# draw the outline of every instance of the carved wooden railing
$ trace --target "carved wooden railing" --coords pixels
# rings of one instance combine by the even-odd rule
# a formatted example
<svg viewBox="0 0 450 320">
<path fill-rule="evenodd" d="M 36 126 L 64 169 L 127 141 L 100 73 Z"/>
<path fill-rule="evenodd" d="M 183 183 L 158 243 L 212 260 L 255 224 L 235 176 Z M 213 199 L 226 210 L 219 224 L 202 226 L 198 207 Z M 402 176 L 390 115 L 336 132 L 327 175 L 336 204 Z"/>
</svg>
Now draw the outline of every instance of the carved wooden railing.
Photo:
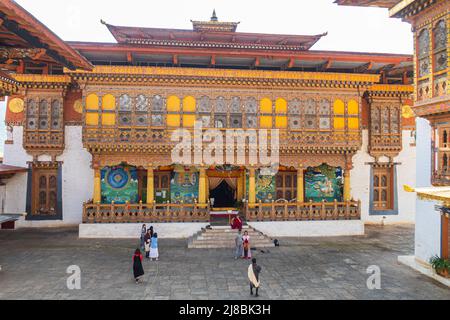
<svg viewBox="0 0 450 320">
<path fill-rule="evenodd" d="M 102 204 L 89 202 L 83 204 L 83 223 L 144 223 L 191 222 L 207 222 L 211 219 L 209 215 L 210 209 L 210 205 L 193 203 L 175 204 L 168 203 L 160 204 L 145 204 L 141 203 L 137 204 Z"/>
<path fill-rule="evenodd" d="M 249 221 L 300 221 L 335 220 L 359 220 L 361 217 L 361 201 L 331 202 L 327 202 L 307 202 L 303 203 L 291 202 L 279 202 L 250 204 L 247 201 L 244 207 L 246 220 Z"/>
</svg>

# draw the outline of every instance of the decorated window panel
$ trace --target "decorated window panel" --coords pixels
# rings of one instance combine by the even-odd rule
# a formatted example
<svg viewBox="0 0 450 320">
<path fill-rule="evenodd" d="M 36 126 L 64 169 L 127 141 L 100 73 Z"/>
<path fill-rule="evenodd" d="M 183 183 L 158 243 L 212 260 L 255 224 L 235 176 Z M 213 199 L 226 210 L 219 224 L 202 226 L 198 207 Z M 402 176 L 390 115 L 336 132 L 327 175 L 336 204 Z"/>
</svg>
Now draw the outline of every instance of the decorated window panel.
<svg viewBox="0 0 450 320">
<path fill-rule="evenodd" d="M 246 114 L 246 128 L 257 128 L 258 123 L 256 114 Z"/>
<path fill-rule="evenodd" d="M 207 96 L 201 96 L 203 97 L 199 98 L 198 105 L 198 109 L 197 109 L 199 113 L 211 113 L 212 109 L 211 99 Z"/>
<path fill-rule="evenodd" d="M 233 114 L 230 116 L 230 120 L 231 128 L 242 128 L 242 114 Z"/>
<path fill-rule="evenodd" d="M 302 128 L 301 121 L 301 117 L 299 116 L 290 116 L 289 119 L 289 127 L 292 129 L 297 130 Z"/>
<path fill-rule="evenodd" d="M 310 98 L 305 101 L 304 106 L 304 121 L 305 121 L 304 125 L 305 129 L 317 129 L 318 127 L 317 123 L 318 117 L 317 119 L 316 102 L 312 99 Z"/>
<path fill-rule="evenodd" d="M 214 127 L 217 128 L 227 128 L 227 115 L 225 114 L 217 114 L 217 112 L 214 116 Z"/>
<path fill-rule="evenodd" d="M 425 28 L 421 31 L 420 32 L 417 40 L 418 42 L 418 72 L 419 78 L 428 75 L 430 72 L 430 35 L 429 30 Z"/>
<path fill-rule="evenodd" d="M 390 120 L 391 118 L 391 132 L 396 134 L 400 133 L 400 113 L 398 108 L 392 108 L 391 111 Z"/>
<path fill-rule="evenodd" d="M 145 95 L 141 94 L 139 94 L 135 99 L 135 111 L 138 112 L 148 112 L 148 99 Z"/>
<path fill-rule="evenodd" d="M 241 102 L 241 101 L 240 97 L 232 97 L 230 104 L 230 112 L 235 114 L 242 113 Z"/>
<path fill-rule="evenodd" d="M 44 99 L 42 99 L 39 104 L 39 121 L 38 125 L 40 130 L 47 130 L 49 127 L 49 112 L 48 101 Z"/>
<path fill-rule="evenodd" d="M 372 107 L 371 112 L 371 133 L 377 135 L 379 135 L 381 132 L 381 125 L 380 127 L 381 122 L 380 117 L 381 113 L 379 108 L 377 107 Z"/>
<path fill-rule="evenodd" d="M 390 132 L 390 110 L 388 107 L 384 107 L 381 111 L 381 133 L 384 134 L 389 134 Z"/>
<path fill-rule="evenodd" d="M 61 102 L 58 100 L 54 100 L 52 101 L 51 110 L 51 126 L 52 130 L 60 130 L 62 127 L 62 118 L 63 112 Z"/>
<path fill-rule="evenodd" d="M 254 97 L 250 97 L 246 99 L 244 107 L 244 110 L 246 114 L 257 114 L 258 104 L 255 98 Z"/>
<path fill-rule="evenodd" d="M 37 128 L 38 114 L 38 105 L 35 99 L 29 99 L 27 105 L 27 129 L 32 130 L 36 130 Z"/>
<path fill-rule="evenodd" d="M 225 98 L 220 96 L 220 97 L 217 98 L 215 103 L 215 107 L 214 109 L 215 113 L 226 114 L 228 110 L 227 102 Z"/>
<path fill-rule="evenodd" d="M 328 99 L 322 99 L 319 103 L 319 128 L 322 130 L 327 130 L 331 129 L 331 105 Z"/>
<path fill-rule="evenodd" d="M 202 127 L 205 128 L 211 128 L 212 126 L 212 116 L 211 118 L 212 110 L 212 103 L 210 97 L 206 96 L 202 96 L 199 100 L 198 105 L 198 109 L 197 109 L 199 113 L 198 120 L 202 121 Z"/>
<path fill-rule="evenodd" d="M 438 21 L 433 31 L 433 35 L 434 41 L 433 45 L 434 57 L 434 72 L 438 72 L 447 69 L 447 58 L 448 60 L 447 51 L 447 32 L 446 23 L 444 19 Z"/>
<path fill-rule="evenodd" d="M 119 97 L 119 104 L 118 108 L 119 116 L 119 125 L 124 126 L 131 126 L 132 124 L 132 105 L 130 96 L 128 94 L 124 94 Z"/>
<path fill-rule="evenodd" d="M 166 111 L 166 107 L 164 98 L 160 95 L 156 95 L 151 98 L 151 125 L 154 127 L 163 127 L 165 122 L 164 115 Z"/>
</svg>

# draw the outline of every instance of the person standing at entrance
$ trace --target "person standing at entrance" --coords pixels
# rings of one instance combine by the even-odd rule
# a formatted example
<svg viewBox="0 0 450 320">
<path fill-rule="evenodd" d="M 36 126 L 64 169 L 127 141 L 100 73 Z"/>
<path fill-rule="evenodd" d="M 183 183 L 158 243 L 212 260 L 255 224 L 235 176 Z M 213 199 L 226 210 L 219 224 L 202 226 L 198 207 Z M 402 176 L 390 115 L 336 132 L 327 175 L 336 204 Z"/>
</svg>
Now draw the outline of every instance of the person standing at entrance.
<svg viewBox="0 0 450 320">
<path fill-rule="evenodd" d="M 134 254 L 133 257 L 133 272 L 136 284 L 139 282 L 141 276 L 142 277 L 144 274 L 144 272 L 142 264 L 142 260 L 143 258 L 140 249 L 136 249 Z"/>
<path fill-rule="evenodd" d="M 151 239 L 150 252 L 150 256 L 151 260 L 155 259 L 157 262 L 159 259 L 158 242 L 158 234 L 156 233 L 155 232 L 153 236 Z"/>
<path fill-rule="evenodd" d="M 235 248 L 236 246 L 235 254 L 235 260 L 239 258 L 240 257 L 242 257 L 243 253 L 243 242 L 242 233 L 241 235 L 242 230 L 240 229 L 239 228 L 238 233 L 235 239 Z"/>
<path fill-rule="evenodd" d="M 258 293 L 260 285 L 260 281 L 259 277 L 262 268 L 258 265 L 257 266 L 256 260 L 254 257 L 252 260 L 252 264 L 249 266 L 248 271 L 248 276 L 250 283 L 250 294 L 253 295 L 253 291 L 254 287 L 256 289 L 256 293 L 255 297 L 258 297 L 259 295 Z"/>
<path fill-rule="evenodd" d="M 243 259 L 251 259 L 252 255 L 251 252 L 250 241 L 250 237 L 247 231 L 245 231 L 243 238 L 242 236 L 243 242 Z"/>
</svg>

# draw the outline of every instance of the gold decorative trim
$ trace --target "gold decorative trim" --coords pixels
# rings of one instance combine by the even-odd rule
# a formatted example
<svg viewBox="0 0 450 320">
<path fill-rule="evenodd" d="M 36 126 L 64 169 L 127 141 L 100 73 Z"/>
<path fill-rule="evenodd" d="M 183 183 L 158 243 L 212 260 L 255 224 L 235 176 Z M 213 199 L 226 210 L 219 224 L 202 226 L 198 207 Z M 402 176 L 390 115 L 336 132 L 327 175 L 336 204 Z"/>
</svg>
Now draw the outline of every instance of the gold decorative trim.
<svg viewBox="0 0 450 320">
<path fill-rule="evenodd" d="M 301 80 L 345 82 L 368 83 L 375 83 L 380 81 L 380 75 L 358 74 L 330 73 L 308 72 L 284 71 L 241 70 L 217 69 L 179 68 L 157 67 L 114 66 L 97 66 L 91 71 L 78 70 L 72 71 L 64 68 L 64 72 L 68 74 L 78 74 L 92 77 L 104 75 L 119 75 L 125 77 L 134 75 L 139 76 L 171 76 L 184 77 L 207 78 L 220 78 L 217 80 L 228 79 L 250 79 L 279 80 Z"/>
</svg>

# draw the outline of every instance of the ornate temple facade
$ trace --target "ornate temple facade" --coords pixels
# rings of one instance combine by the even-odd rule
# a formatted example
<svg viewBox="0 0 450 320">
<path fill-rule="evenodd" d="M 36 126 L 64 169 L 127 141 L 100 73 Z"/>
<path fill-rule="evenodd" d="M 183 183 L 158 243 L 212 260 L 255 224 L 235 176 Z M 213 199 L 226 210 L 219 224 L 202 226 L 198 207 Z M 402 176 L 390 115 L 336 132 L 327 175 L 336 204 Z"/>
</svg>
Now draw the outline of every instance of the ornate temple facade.
<svg viewBox="0 0 450 320">
<path fill-rule="evenodd" d="M 417 178 L 416 189 L 406 185 L 406 190 L 417 191 L 418 198 L 416 204 L 416 223 L 415 260 L 426 264 L 433 255 L 448 259 L 450 255 L 450 175 L 449 167 L 450 99 L 449 72 L 450 66 L 450 38 L 449 34 L 450 24 L 450 2 L 445 0 L 379 0 L 336 0 L 337 4 L 344 5 L 377 6 L 389 9 L 389 15 L 394 18 L 399 18 L 411 24 L 414 36 L 415 51 L 414 56 L 414 112 L 417 116 Z"/>
<path fill-rule="evenodd" d="M 296 235 L 297 229 L 312 222 L 326 234 L 361 234 L 364 223 L 415 222 L 414 195 L 403 190 L 402 184 L 415 185 L 415 117 L 412 111 L 414 59 L 408 55 L 321 51 L 311 49 L 325 34 L 311 36 L 244 33 L 237 31 L 238 23 L 220 22 L 214 13 L 210 21 L 192 21 L 192 30 L 124 27 L 104 23 L 118 43 L 61 42 L 57 48 L 54 40 L 42 38 L 49 48 L 38 54 L 38 48 L 29 48 L 18 40 L 30 24 L 23 21 L 27 13 L 13 2 L 6 1 L 0 11 L 14 27 L 0 26 L 17 39 L 15 49 L 22 55 L 0 59 L 7 73 L 2 85 L 9 88 L 6 116 L 8 135 L 4 151 L 4 164 L 28 168 L 27 173 L 18 173 L 7 180 L 4 212 L 28 212 L 22 226 L 44 226 L 66 224 L 86 226 L 123 223 L 171 223 L 185 229 L 191 225 L 208 223 L 213 210 L 240 209 L 247 222 L 256 224 L 260 230 L 277 229 L 283 235 Z M 173 152 L 178 146 L 172 136 L 181 129 L 194 137 L 199 134 L 201 141 L 213 141 L 209 134 L 214 129 L 216 139 L 226 140 L 230 131 L 235 134 L 236 141 L 210 153 L 208 144 L 191 144 L 188 162 L 174 161 Z M 252 136 L 261 143 L 260 130 L 276 131 L 279 136 L 277 172 L 267 175 L 261 149 L 257 151 L 256 160 L 250 159 Z M 210 162 L 219 153 L 245 156 L 243 161 Z M 4 38 L 0 47 L 8 56 L 15 53 L 5 45 L 11 40 Z M 242 134 L 249 136 L 238 142 Z M 200 153 L 200 162 L 194 159 Z"/>
</svg>

